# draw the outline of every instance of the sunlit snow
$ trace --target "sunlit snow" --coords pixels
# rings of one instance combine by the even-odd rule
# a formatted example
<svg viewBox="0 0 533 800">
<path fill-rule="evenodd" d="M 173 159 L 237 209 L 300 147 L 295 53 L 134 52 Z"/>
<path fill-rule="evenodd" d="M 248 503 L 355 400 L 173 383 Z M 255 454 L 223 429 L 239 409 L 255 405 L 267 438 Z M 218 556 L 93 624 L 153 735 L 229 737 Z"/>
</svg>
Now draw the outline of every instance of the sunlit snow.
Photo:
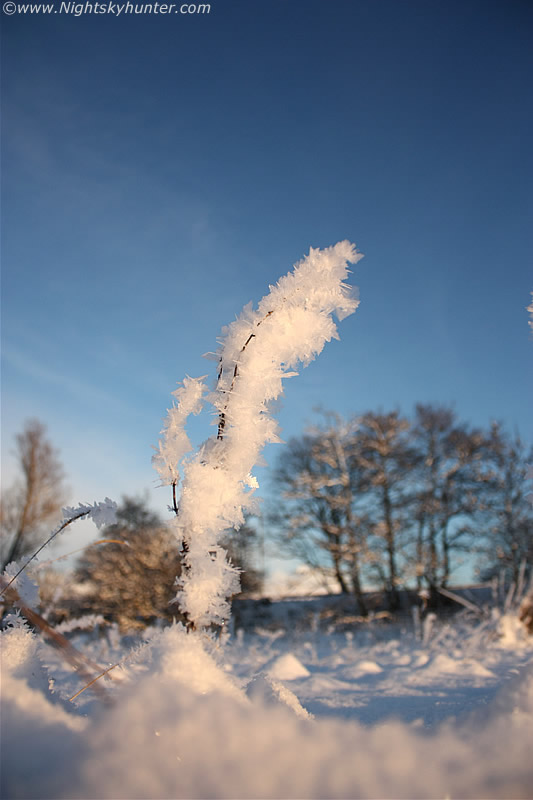
<svg viewBox="0 0 533 800">
<path fill-rule="evenodd" d="M 404 625 L 369 624 L 348 633 L 278 630 L 240 632 L 225 643 L 201 634 L 187 634 L 180 625 L 153 632 L 146 646 L 131 651 L 111 629 L 102 639 L 80 640 L 89 656 L 103 665 L 122 659 L 124 666 L 110 673 L 104 687 L 112 702 L 110 706 L 87 690 L 72 704 L 67 699 L 80 682 L 50 649 L 21 626 L 5 632 L 2 669 L 2 796 L 25 798 L 215 798 L 496 798 L 529 797 L 533 780 L 531 741 L 533 710 L 533 640 L 502 616 L 487 626 L 457 620 L 435 624 L 430 642 L 422 643 L 407 620 Z"/>
</svg>

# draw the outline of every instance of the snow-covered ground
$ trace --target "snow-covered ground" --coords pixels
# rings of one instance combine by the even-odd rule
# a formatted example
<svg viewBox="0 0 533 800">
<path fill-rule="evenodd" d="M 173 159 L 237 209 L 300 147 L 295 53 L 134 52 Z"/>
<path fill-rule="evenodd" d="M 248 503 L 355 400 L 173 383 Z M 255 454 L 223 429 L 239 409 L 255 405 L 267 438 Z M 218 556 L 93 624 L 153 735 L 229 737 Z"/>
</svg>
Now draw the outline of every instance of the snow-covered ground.
<svg viewBox="0 0 533 800">
<path fill-rule="evenodd" d="M 55 653 L 20 625 L 2 634 L 2 798 L 114 798 L 430 798 L 532 798 L 533 784 L 533 644 L 513 613 L 496 612 L 480 624 L 461 615 L 444 624 L 430 618 L 417 630 L 410 622 L 360 625 L 345 633 L 277 628 L 238 633 L 224 642 L 199 634 L 187 634 L 179 625 L 153 632 L 149 643 L 131 650 L 113 629 L 95 641 L 82 633 L 73 643 L 102 668 L 120 660 L 124 663 L 98 682 L 106 692 L 107 700 L 88 689 L 73 702 L 67 700 L 83 685 Z"/>
</svg>

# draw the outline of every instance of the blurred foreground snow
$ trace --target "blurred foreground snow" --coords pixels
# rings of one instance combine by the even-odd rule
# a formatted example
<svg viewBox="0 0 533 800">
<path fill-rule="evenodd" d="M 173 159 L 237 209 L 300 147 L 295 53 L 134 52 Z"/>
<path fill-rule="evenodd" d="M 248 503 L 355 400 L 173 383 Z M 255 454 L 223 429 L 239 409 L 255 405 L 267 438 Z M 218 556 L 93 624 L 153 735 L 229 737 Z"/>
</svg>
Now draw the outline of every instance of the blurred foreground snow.
<svg viewBox="0 0 533 800">
<path fill-rule="evenodd" d="M 351 633 L 297 633 L 280 630 L 241 634 L 224 644 L 176 626 L 152 633 L 149 643 L 137 649 L 107 684 L 113 703 L 107 706 L 86 690 L 73 705 L 66 699 L 79 685 L 53 652 L 21 626 L 2 634 L 2 798 L 129 798 L 444 798 L 529 798 L 533 784 L 531 752 L 533 728 L 533 643 L 511 617 L 502 616 L 492 630 L 458 623 L 435 627 L 424 644 L 408 628 L 370 626 Z M 79 644 L 95 661 L 110 663 L 125 655 L 124 644 L 113 630 L 100 639 Z M 50 676 L 54 681 L 55 694 L 49 691 Z"/>
</svg>

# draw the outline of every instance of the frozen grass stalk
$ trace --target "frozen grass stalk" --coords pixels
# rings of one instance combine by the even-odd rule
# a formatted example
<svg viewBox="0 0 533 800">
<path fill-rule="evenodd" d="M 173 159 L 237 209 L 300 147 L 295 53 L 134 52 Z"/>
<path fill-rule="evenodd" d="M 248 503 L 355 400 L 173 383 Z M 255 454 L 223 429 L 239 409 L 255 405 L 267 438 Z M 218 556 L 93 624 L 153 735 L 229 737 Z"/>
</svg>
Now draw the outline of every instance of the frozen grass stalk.
<svg viewBox="0 0 533 800">
<path fill-rule="evenodd" d="M 174 499 L 177 484 L 182 478 L 179 505 L 174 501 L 176 515 L 171 524 L 182 547 L 183 569 L 179 579 L 177 599 L 191 629 L 223 624 L 229 617 L 229 600 L 239 589 L 238 571 L 228 562 L 225 550 L 218 544 L 225 530 L 239 528 L 244 521 L 244 511 L 254 509 L 254 490 L 259 486 L 252 472 L 266 443 L 280 442 L 277 425 L 270 412 L 270 405 L 283 392 L 283 379 L 297 375 L 295 367 L 308 365 L 322 350 L 326 342 L 338 337 L 334 316 L 340 321 L 357 309 L 358 301 L 355 289 L 346 283 L 349 263 L 355 264 L 362 256 L 351 243 L 344 241 L 323 250 L 314 249 L 274 286 L 255 309 L 249 303 L 234 322 L 223 328 L 216 356 L 219 366 L 215 390 L 208 395 L 203 379 L 185 378 L 182 386 L 174 392 L 176 403 L 168 412 L 154 464 L 163 484 L 172 486 Z M 189 456 L 191 447 L 184 428 L 188 416 L 201 410 L 205 395 L 218 414 L 217 434 L 202 444 L 195 456 Z"/>
</svg>

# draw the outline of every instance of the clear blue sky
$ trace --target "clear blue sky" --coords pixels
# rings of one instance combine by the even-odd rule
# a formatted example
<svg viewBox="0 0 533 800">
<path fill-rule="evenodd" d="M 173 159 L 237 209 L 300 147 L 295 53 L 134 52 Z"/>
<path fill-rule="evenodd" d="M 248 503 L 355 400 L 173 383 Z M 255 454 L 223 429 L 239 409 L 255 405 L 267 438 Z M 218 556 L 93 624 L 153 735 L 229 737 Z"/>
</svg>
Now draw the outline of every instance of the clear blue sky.
<svg viewBox="0 0 533 800">
<path fill-rule="evenodd" d="M 352 276 L 362 296 L 359 311 L 340 325 L 341 341 L 330 344 L 316 362 L 287 385 L 280 417 L 284 438 L 301 433 L 317 404 L 347 414 L 398 407 L 409 413 L 416 402 L 453 403 L 461 418 L 481 426 L 499 418 L 533 441 L 533 346 L 525 311 L 532 289 L 532 161 L 533 5 L 527 0 L 212 0 L 210 15 L 134 16 L 2 15 L 3 136 L 2 205 L 2 436 L 4 485 L 13 477 L 12 438 L 30 415 L 43 419 L 62 457 L 76 503 L 151 489 L 154 507 L 165 508 L 166 490 L 155 490 L 150 459 L 172 391 L 184 375 L 213 374 L 213 365 L 200 355 L 215 348 L 218 332 L 249 300 L 258 301 L 307 249 L 350 238 L 365 255 Z M 208 418 L 193 428 L 197 441 L 212 434 Z M 272 464 L 278 451 L 270 447 L 266 459 Z"/>
</svg>

